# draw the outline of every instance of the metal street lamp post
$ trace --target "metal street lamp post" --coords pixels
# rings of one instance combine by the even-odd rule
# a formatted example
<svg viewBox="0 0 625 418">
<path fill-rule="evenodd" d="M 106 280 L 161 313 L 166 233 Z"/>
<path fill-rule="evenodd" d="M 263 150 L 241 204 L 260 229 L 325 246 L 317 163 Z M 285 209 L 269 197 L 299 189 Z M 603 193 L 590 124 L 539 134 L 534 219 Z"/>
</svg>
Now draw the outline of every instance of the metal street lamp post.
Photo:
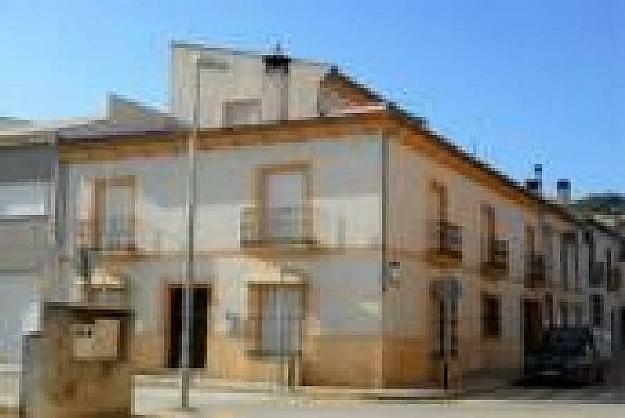
<svg viewBox="0 0 625 418">
<path fill-rule="evenodd" d="M 195 273 L 194 253 L 195 239 L 194 235 L 195 225 L 196 183 L 196 170 L 195 145 L 197 141 L 200 121 L 201 95 L 201 70 L 209 68 L 213 68 L 214 64 L 199 57 L 195 60 L 194 73 L 194 96 L 192 122 L 192 126 L 187 145 L 187 162 L 188 166 L 187 181 L 187 197 L 186 208 L 188 229 L 187 234 L 188 239 L 187 248 L 187 260 L 183 304 L 183 317 L 181 369 L 181 406 L 185 409 L 189 408 L 189 394 L 191 371 L 191 357 L 193 310 L 193 285 Z"/>
</svg>

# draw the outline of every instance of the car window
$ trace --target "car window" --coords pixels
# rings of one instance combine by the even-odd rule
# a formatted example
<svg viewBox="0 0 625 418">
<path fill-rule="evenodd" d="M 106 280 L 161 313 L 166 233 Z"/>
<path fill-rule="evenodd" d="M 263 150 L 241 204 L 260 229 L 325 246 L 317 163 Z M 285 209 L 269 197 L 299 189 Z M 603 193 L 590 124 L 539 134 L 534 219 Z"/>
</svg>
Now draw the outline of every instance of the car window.
<svg viewBox="0 0 625 418">
<path fill-rule="evenodd" d="M 543 342 L 541 346 L 542 350 L 571 354 L 583 354 L 588 348 L 593 349 L 592 340 L 589 335 L 582 330 L 566 329 L 557 329 L 549 331 L 545 334 Z"/>
</svg>

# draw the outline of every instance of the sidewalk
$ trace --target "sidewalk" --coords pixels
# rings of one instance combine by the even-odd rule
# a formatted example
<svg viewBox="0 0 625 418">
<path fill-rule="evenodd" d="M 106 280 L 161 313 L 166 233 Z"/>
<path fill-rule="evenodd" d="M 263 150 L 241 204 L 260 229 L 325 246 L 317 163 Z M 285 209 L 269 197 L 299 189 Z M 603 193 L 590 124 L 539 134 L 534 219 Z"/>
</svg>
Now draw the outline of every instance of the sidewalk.
<svg viewBox="0 0 625 418">
<path fill-rule="evenodd" d="M 355 388 L 336 386 L 298 386 L 290 388 L 272 382 L 250 382 L 208 378 L 196 376 L 192 379 L 191 388 L 196 390 L 232 393 L 252 393 L 270 395 L 284 395 L 305 397 L 310 399 L 351 400 L 355 399 L 364 400 L 389 399 L 444 399 L 460 396 L 465 391 L 436 389 L 437 388 L 403 389 L 371 388 Z M 180 381 L 178 375 L 136 375 L 134 384 L 136 388 L 174 388 L 179 387 Z"/>
<path fill-rule="evenodd" d="M 167 375 L 151 376 L 141 375 L 135 377 L 134 410 L 138 416 L 179 417 L 201 416 L 198 411 L 205 411 L 210 409 L 221 410 L 229 408 L 277 408 L 301 406 L 336 406 L 376 404 L 391 402 L 432 404 L 442 402 L 450 397 L 455 398 L 459 393 L 446 392 L 436 389 L 388 389 L 329 387 L 298 387 L 290 389 L 286 387 L 273 384 L 250 382 L 229 381 L 196 377 L 192 381 L 189 397 L 190 403 L 197 410 L 184 412 L 179 410 L 180 400 L 180 392 L 179 377 L 175 375 Z"/>
</svg>

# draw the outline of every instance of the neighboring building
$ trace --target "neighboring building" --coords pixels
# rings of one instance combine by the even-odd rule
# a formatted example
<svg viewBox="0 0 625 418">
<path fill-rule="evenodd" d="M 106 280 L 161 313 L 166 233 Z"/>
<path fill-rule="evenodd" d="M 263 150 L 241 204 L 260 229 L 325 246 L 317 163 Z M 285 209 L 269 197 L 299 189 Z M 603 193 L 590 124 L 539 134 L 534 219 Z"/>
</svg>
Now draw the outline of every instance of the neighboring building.
<svg viewBox="0 0 625 418">
<path fill-rule="evenodd" d="M 582 217 L 589 218 L 606 225 L 625 234 L 625 195 L 616 193 L 593 193 L 572 203 L 571 208 Z"/>
<path fill-rule="evenodd" d="M 34 325 L 27 323 L 36 312 L 43 293 L 55 284 L 56 276 L 55 242 L 54 231 L 54 191 L 57 157 L 54 133 L 29 127 L 27 123 L 7 124 L 0 128 L 0 317 L 0 363 L 17 363 L 19 359 L 22 333 Z"/>
<path fill-rule="evenodd" d="M 601 224 L 580 220 L 564 207 L 522 187 L 433 132 L 424 125 L 332 67 L 277 55 L 266 56 L 174 43 L 172 50 L 172 116 L 189 123 L 194 111 L 196 71 L 199 67 L 199 115 L 201 127 L 196 145 L 197 193 L 195 240 L 195 278 L 192 364 L 214 377 L 321 385 L 382 386 L 428 386 L 441 384 L 444 355 L 449 355 L 452 382 L 483 371 L 513 376 L 521 369 L 523 351 L 535 345 L 544 327 L 568 324 L 588 324 L 611 335 L 616 350 L 625 343 L 625 298 L 619 235 Z M 92 129 L 69 129 L 59 132 L 59 280 L 66 299 L 88 296 L 92 301 L 130 303 L 136 312 L 134 360 L 137 367 L 152 370 L 180 366 L 181 306 L 187 256 L 187 141 L 190 130 L 174 123 L 152 129 L 125 129 L 101 124 Z M 76 266 L 88 254 L 91 286 Z"/>
<path fill-rule="evenodd" d="M 63 219 L 63 213 L 57 212 L 65 198 L 58 186 L 63 184 L 64 173 L 58 163 L 57 137 L 60 132 L 72 132 L 86 139 L 91 135 L 103 132 L 148 132 L 155 130 L 173 129 L 174 119 L 155 110 L 115 95 L 109 95 L 106 116 L 100 119 L 83 118 L 60 121 L 37 122 L 14 118 L 0 117 L 0 363 L 14 364 L 19 362 L 22 333 L 37 330 L 42 299 L 59 298 L 58 293 L 63 294 L 63 280 L 58 281 L 57 264 L 57 246 L 63 245 L 59 232 L 63 230 L 64 224 L 56 222 Z"/>
</svg>

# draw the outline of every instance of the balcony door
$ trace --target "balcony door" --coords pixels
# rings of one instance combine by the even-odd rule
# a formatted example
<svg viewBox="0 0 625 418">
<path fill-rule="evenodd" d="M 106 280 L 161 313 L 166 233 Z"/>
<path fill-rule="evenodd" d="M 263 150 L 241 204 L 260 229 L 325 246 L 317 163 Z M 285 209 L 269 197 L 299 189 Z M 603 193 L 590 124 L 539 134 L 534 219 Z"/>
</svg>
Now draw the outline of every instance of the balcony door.
<svg viewBox="0 0 625 418">
<path fill-rule="evenodd" d="M 135 212 L 136 190 L 136 180 L 132 175 L 107 179 L 97 179 L 95 183 L 95 228 L 96 244 L 101 248 L 115 250 L 135 248 Z"/>
<path fill-rule="evenodd" d="M 299 166 L 286 166 L 265 170 L 263 178 L 263 190 L 262 203 L 263 221 L 262 225 L 264 237 L 272 240 L 288 242 L 302 240 L 305 236 L 307 221 L 308 183 L 308 175 L 306 167 Z"/>
<path fill-rule="evenodd" d="M 482 261 L 493 261 L 495 238 L 496 240 L 496 224 L 495 211 L 493 207 L 487 204 L 483 204 L 481 208 L 481 225 Z"/>
</svg>

